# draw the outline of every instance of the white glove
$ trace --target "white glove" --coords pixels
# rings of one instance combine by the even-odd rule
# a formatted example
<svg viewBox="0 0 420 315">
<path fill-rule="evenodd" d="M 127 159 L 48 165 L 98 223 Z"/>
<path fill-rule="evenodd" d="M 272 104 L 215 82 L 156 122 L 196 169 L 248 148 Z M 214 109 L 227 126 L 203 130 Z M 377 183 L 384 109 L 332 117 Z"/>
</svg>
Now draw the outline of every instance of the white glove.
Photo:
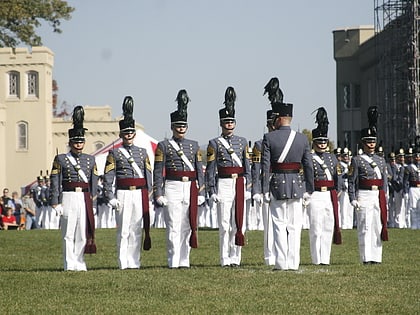
<svg viewBox="0 0 420 315">
<path fill-rule="evenodd" d="M 109 203 L 112 207 L 114 209 L 117 211 L 120 211 L 121 209 L 121 204 L 119 200 L 115 198 L 114 198 L 110 200 Z"/>
<path fill-rule="evenodd" d="M 95 216 L 97 213 L 97 209 L 95 208 L 93 208 L 93 215 Z"/>
<path fill-rule="evenodd" d="M 268 192 L 264 194 L 264 202 L 269 203 L 271 199 L 270 197 L 270 193 Z"/>
<path fill-rule="evenodd" d="M 262 199 L 262 195 L 257 193 L 255 194 L 254 194 L 252 198 L 253 198 L 253 199 L 256 203 L 261 204 L 263 200 Z"/>
<path fill-rule="evenodd" d="M 167 200 L 164 196 L 160 196 L 156 199 L 156 203 L 160 206 L 163 207 L 167 205 L 168 201 Z"/>
<path fill-rule="evenodd" d="M 200 207 L 203 203 L 204 205 L 205 199 L 205 197 L 203 196 L 198 196 L 198 204 Z"/>
<path fill-rule="evenodd" d="M 303 195 L 303 206 L 306 207 L 309 205 L 311 197 L 311 196 L 312 195 L 307 192 L 306 191 Z"/>
<path fill-rule="evenodd" d="M 59 204 L 54 207 L 56 208 L 52 208 L 55 210 L 57 216 L 59 216 L 63 215 L 63 208 L 61 204 Z"/>
<path fill-rule="evenodd" d="M 249 191 L 245 191 L 245 195 L 243 196 L 245 196 L 245 200 L 247 200 L 251 199 L 251 192 Z"/>
<path fill-rule="evenodd" d="M 217 195 L 218 194 L 212 194 L 210 198 L 215 202 L 218 203 L 220 200 Z"/>
<path fill-rule="evenodd" d="M 361 209 L 360 208 L 360 206 L 357 200 L 353 200 L 351 203 L 352 206 L 357 210 Z"/>
</svg>

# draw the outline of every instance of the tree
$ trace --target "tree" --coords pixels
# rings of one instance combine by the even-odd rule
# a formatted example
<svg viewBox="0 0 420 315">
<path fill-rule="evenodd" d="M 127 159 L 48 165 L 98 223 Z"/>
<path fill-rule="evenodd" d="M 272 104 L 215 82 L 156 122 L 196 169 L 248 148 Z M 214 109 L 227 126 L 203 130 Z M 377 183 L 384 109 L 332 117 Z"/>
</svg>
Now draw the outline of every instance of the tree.
<svg viewBox="0 0 420 315">
<path fill-rule="evenodd" d="M 31 46 L 38 46 L 42 45 L 41 37 L 36 34 L 36 29 L 42 25 L 42 21 L 47 22 L 52 28 L 54 32 L 61 33 L 60 25 L 62 20 L 71 20 L 71 13 L 76 9 L 69 6 L 66 1 L 60 0 L 0 0 L 0 47 L 15 47 L 22 43 Z"/>
</svg>

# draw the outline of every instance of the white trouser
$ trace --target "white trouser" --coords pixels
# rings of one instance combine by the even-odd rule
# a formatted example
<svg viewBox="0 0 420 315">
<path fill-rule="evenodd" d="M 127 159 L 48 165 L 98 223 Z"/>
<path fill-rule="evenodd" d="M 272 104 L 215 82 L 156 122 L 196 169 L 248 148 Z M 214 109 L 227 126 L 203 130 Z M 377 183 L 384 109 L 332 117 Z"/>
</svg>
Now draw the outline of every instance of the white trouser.
<svg viewBox="0 0 420 315">
<path fill-rule="evenodd" d="M 381 231 L 382 227 L 380 214 L 379 199 L 379 191 L 359 190 L 358 193 L 358 201 L 360 208 L 356 211 L 357 217 L 357 226 L 360 258 L 361 262 L 382 262 L 382 250 Z"/>
<path fill-rule="evenodd" d="M 275 263 L 274 246 L 273 223 L 271 213 L 269 210 L 269 204 L 265 202 L 263 202 L 261 206 L 263 224 L 264 226 L 264 260 L 266 265 L 274 265 Z"/>
<path fill-rule="evenodd" d="M 108 204 L 102 204 L 97 206 L 97 228 L 112 228 L 116 226 L 115 223 L 112 226 L 112 221 L 115 221 L 115 217 L 114 220 L 112 217 L 114 213 L 113 210 L 112 206 Z"/>
<path fill-rule="evenodd" d="M 49 207 L 50 217 L 50 221 L 49 228 L 52 229 L 59 229 L 60 227 L 60 218 L 57 214 L 55 210 L 54 211 L 50 205 Z"/>
<path fill-rule="evenodd" d="M 324 192 L 314 191 L 310 199 L 309 210 L 310 226 L 309 233 L 311 258 L 313 264 L 330 264 L 330 258 L 334 226 L 334 216 L 330 193 L 329 191 Z"/>
<path fill-rule="evenodd" d="M 298 199 L 276 200 L 271 193 L 270 209 L 273 221 L 274 244 L 275 252 L 275 269 L 289 270 L 288 269 L 296 270 L 299 268 L 300 258 L 300 245 L 301 241 L 302 219 L 303 210 L 302 209 L 302 199 Z"/>
<path fill-rule="evenodd" d="M 420 188 L 415 187 L 411 187 L 409 190 L 409 208 L 411 224 L 410 227 L 412 229 L 420 229 Z"/>
<path fill-rule="evenodd" d="M 257 224 L 256 209 L 252 205 L 251 199 L 249 199 L 245 201 L 246 217 L 246 230 L 256 230 L 257 228 Z"/>
<path fill-rule="evenodd" d="M 354 217 L 354 207 L 351 205 L 348 193 L 347 191 L 341 191 L 339 199 L 340 219 L 340 225 L 341 229 L 353 229 Z"/>
<path fill-rule="evenodd" d="M 407 227 L 406 222 L 406 203 L 404 199 L 404 195 L 403 190 L 399 192 L 394 194 L 395 208 L 395 215 L 396 227 L 399 228 L 405 228 Z"/>
<path fill-rule="evenodd" d="M 235 219 L 235 205 L 236 187 L 235 189 L 236 179 L 226 178 L 219 178 L 218 183 L 218 197 L 220 201 L 217 204 L 218 215 L 219 235 L 220 265 L 224 266 L 231 265 L 231 264 L 240 265 L 241 261 L 241 251 L 242 247 L 235 245 L 235 236 L 237 229 Z M 242 232 L 245 233 L 246 227 L 246 212 L 244 208 L 243 215 L 244 213 L 243 219 Z M 244 204 L 245 206 L 245 199 Z"/>
<path fill-rule="evenodd" d="M 84 192 L 63 192 L 62 204 L 63 208 L 63 213 L 61 221 L 63 245 L 64 270 L 86 271 L 86 265 L 84 259 L 84 251 L 86 243 L 86 213 L 84 196 Z"/>
<path fill-rule="evenodd" d="M 254 202 L 254 205 L 256 213 L 256 218 L 257 230 L 264 230 L 264 221 L 262 211 L 263 211 L 263 207 L 262 203 Z"/>
<path fill-rule="evenodd" d="M 129 268 L 132 269 L 140 268 L 140 259 L 142 239 L 142 221 L 143 215 L 142 192 L 140 188 L 136 190 L 117 190 L 117 198 L 122 206 L 121 205 L 121 210 L 116 212 L 117 232 L 117 246 L 118 262 L 120 270 Z"/>
<path fill-rule="evenodd" d="M 167 256 L 169 268 L 190 267 L 190 262 L 189 258 L 191 248 L 189 243 L 191 232 L 189 217 L 190 189 L 191 182 L 185 182 L 170 180 L 165 180 L 165 196 L 169 202 L 164 208 L 164 213 L 166 229 L 167 245 Z"/>
</svg>

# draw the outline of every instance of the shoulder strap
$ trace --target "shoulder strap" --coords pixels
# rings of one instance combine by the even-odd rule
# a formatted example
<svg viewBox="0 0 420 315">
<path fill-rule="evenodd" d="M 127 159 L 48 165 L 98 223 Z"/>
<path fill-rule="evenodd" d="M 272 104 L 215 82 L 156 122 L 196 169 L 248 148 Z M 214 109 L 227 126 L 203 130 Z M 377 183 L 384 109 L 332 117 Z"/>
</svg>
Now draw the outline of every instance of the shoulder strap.
<svg viewBox="0 0 420 315">
<path fill-rule="evenodd" d="M 326 175 L 328 180 L 332 180 L 332 176 L 330 171 L 328 167 L 325 163 L 320 157 L 320 156 L 315 153 L 313 153 L 313 158 L 320 164 Z"/>
<path fill-rule="evenodd" d="M 237 163 L 239 167 L 242 167 L 242 163 L 240 158 L 238 156 L 233 149 L 223 137 L 218 137 L 219 140 L 227 150 L 228 152 L 231 156 L 233 160 Z"/>
<path fill-rule="evenodd" d="M 76 171 L 77 171 L 79 175 L 85 183 L 88 183 L 88 180 L 86 175 L 82 169 L 81 168 L 79 164 L 78 165 L 75 159 L 71 154 L 69 151 L 66 155 L 70 162 L 74 167 Z"/>
<path fill-rule="evenodd" d="M 382 175 L 378 166 L 370 157 L 365 154 L 362 154 L 361 157 L 362 158 L 368 162 L 369 164 L 374 170 L 378 178 L 378 179 L 382 179 Z"/>
<path fill-rule="evenodd" d="M 194 168 L 190 161 L 188 159 L 180 148 L 178 144 L 172 139 L 170 139 L 169 142 L 176 151 L 178 155 L 179 156 L 180 156 L 184 163 L 189 167 L 191 171 L 194 171 Z"/>
<path fill-rule="evenodd" d="M 278 163 L 283 163 L 283 162 L 287 155 L 290 149 L 296 134 L 297 133 L 293 130 L 291 130 L 287 141 L 282 153 L 281 154 L 278 160 Z"/>
<path fill-rule="evenodd" d="M 134 160 L 134 159 L 124 147 L 120 147 L 119 150 L 127 159 L 130 164 L 134 169 L 136 171 L 140 178 L 142 178 L 144 177 L 142 172 L 140 168 Z"/>
</svg>

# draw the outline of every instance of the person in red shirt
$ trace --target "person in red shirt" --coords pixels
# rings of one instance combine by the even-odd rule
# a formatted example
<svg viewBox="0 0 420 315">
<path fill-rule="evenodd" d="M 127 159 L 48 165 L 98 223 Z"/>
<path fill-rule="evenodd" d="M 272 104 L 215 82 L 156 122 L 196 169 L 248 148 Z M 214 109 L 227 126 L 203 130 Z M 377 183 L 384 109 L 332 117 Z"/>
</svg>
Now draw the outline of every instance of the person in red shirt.
<svg viewBox="0 0 420 315">
<path fill-rule="evenodd" d="M 3 215 L 2 218 L 2 223 L 3 227 L 5 230 L 12 229 L 17 229 L 18 226 L 16 222 L 16 217 L 12 214 L 13 210 L 11 207 L 7 206 L 6 207 L 6 215 Z"/>
</svg>

